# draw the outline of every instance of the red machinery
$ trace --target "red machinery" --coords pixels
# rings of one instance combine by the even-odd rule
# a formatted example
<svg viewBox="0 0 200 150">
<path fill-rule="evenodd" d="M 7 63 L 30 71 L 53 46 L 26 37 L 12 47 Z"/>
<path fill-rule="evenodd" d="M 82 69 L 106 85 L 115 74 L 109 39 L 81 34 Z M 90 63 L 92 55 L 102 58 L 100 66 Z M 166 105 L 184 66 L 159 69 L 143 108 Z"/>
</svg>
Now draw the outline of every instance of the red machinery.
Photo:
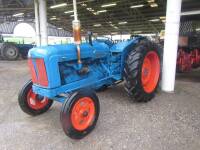
<svg viewBox="0 0 200 150">
<path fill-rule="evenodd" d="M 191 71 L 194 68 L 200 67 L 200 49 L 194 49 L 189 51 L 182 48 L 181 47 L 178 51 L 177 64 L 177 71 L 180 72 L 187 72 Z"/>
<path fill-rule="evenodd" d="M 177 59 L 177 71 L 180 72 L 188 72 L 192 70 L 193 68 L 197 68 L 200 67 L 200 47 L 198 48 L 197 48 L 198 46 L 193 42 L 197 40 L 192 39 L 194 38 L 184 37 L 179 37 L 179 47 Z"/>
</svg>

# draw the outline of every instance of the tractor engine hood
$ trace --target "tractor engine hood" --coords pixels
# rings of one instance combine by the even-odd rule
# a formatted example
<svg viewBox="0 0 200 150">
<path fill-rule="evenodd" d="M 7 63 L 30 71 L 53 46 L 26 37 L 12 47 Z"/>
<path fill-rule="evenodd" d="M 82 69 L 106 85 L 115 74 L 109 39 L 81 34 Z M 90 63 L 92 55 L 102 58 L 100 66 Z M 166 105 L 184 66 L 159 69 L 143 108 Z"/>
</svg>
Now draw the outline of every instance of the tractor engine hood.
<svg viewBox="0 0 200 150">
<path fill-rule="evenodd" d="M 31 58 L 42 58 L 46 61 L 49 61 L 53 59 L 58 59 L 58 61 L 69 61 L 76 60 L 77 58 L 76 44 L 67 44 L 65 45 L 54 45 L 38 47 L 32 48 L 29 52 L 28 57 Z M 86 43 L 84 43 L 80 45 L 81 51 L 81 59 L 87 58 L 91 58 L 95 59 L 104 57 L 108 56 L 109 50 L 109 49 L 108 45 L 102 42 L 94 42 L 92 47 L 90 44 Z"/>
<path fill-rule="evenodd" d="M 45 46 L 33 48 L 29 51 L 28 56 L 28 62 L 32 77 L 32 80 L 35 86 L 39 86 L 45 88 L 55 88 L 61 86 L 60 69 L 59 65 L 63 62 L 73 62 L 77 65 L 77 52 L 76 45 L 74 44 L 68 44 L 64 45 L 59 45 Z M 81 51 L 81 58 L 82 60 L 87 59 L 99 59 L 109 57 L 110 51 L 108 45 L 102 42 L 94 42 L 92 47 L 89 43 L 84 43 L 80 45 Z"/>
</svg>

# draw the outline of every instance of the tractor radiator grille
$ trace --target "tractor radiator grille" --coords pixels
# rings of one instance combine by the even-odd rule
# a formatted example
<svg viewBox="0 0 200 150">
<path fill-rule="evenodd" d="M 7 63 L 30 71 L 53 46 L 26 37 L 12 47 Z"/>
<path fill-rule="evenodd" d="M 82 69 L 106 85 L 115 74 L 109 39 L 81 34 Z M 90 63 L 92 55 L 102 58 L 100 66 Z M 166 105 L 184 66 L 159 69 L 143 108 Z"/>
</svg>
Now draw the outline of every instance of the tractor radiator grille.
<svg viewBox="0 0 200 150">
<path fill-rule="evenodd" d="M 46 70 L 45 64 L 43 59 L 38 58 L 36 59 L 28 59 L 28 63 L 30 70 L 33 84 L 34 83 L 42 86 L 46 86 L 44 87 L 48 86 L 48 80 Z"/>
</svg>

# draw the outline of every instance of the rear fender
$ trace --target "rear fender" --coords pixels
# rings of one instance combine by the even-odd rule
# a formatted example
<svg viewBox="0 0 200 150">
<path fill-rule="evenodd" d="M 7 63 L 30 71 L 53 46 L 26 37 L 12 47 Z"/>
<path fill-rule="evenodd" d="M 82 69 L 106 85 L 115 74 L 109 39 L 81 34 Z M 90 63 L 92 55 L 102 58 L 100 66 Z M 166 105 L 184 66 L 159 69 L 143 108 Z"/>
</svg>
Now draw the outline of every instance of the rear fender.
<svg viewBox="0 0 200 150">
<path fill-rule="evenodd" d="M 133 51 L 133 48 L 142 40 L 147 38 L 140 36 L 138 37 L 136 37 L 127 41 L 118 43 L 116 44 L 112 47 L 111 48 L 111 52 L 117 52 L 121 53 L 120 52 L 122 53 L 121 62 L 121 77 L 123 74 L 124 66 L 126 58 L 128 54 L 132 49 Z"/>
</svg>

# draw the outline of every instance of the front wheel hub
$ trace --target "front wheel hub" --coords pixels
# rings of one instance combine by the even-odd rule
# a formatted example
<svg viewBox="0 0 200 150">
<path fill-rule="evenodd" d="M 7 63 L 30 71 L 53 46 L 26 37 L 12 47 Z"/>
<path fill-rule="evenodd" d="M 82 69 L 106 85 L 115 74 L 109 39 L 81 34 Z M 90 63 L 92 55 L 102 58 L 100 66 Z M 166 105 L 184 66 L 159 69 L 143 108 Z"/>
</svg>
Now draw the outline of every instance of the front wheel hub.
<svg viewBox="0 0 200 150">
<path fill-rule="evenodd" d="M 84 116 L 82 117 L 87 117 L 88 116 L 88 112 L 86 111 L 84 111 L 82 115 Z"/>
<path fill-rule="evenodd" d="M 71 115 L 71 119 L 73 127 L 77 130 L 82 131 L 89 127 L 93 122 L 95 117 L 95 107 L 94 103 L 91 98 L 87 97 L 82 97 L 84 98 L 80 98 L 75 104 L 72 109 Z"/>
<path fill-rule="evenodd" d="M 35 110 L 39 110 L 42 109 L 48 104 L 49 100 L 46 98 L 42 96 L 40 96 L 36 94 L 32 91 L 32 89 L 28 92 L 27 97 L 27 102 L 29 106 L 30 107 Z"/>
</svg>

